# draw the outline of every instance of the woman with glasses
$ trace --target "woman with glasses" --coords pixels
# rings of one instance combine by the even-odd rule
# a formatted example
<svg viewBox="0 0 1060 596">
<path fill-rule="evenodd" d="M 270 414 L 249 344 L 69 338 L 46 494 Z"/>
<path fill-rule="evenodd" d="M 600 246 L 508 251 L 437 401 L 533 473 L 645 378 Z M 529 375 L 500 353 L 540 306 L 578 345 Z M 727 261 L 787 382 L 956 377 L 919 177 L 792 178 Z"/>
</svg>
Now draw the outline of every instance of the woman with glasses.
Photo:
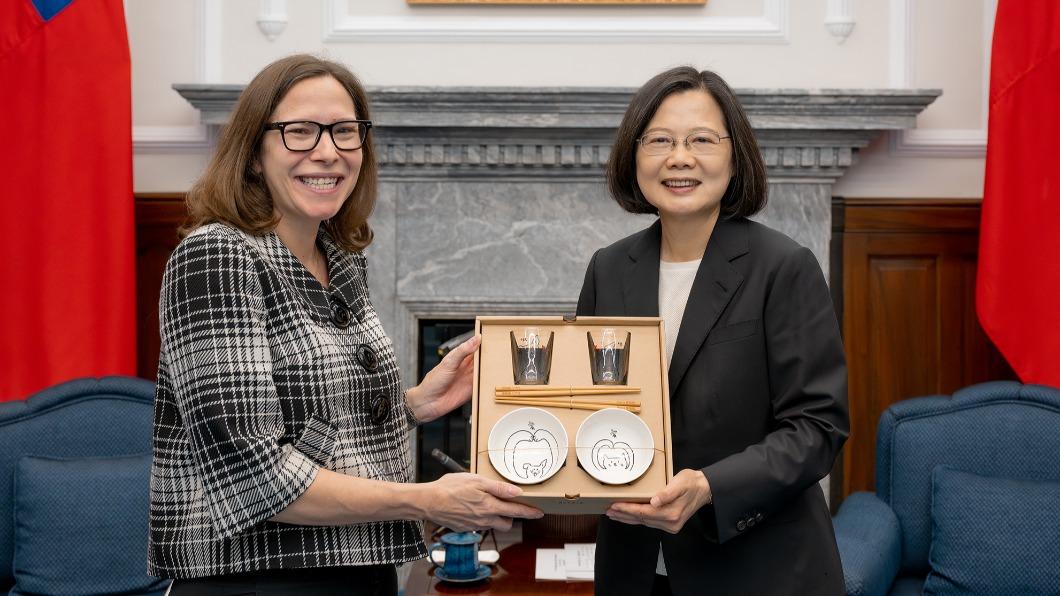
<svg viewBox="0 0 1060 596">
<path fill-rule="evenodd" d="M 469 474 L 450 474 L 432 483 L 414 484 L 407 440 L 410 427 L 443 415 L 470 399 L 475 338 L 452 350 L 418 386 L 403 391 L 392 346 L 369 299 L 363 250 L 373 239 L 367 220 L 375 201 L 377 177 L 368 99 L 358 80 L 340 64 L 300 54 L 271 63 L 252 80 L 241 95 L 206 172 L 188 193 L 188 232 L 167 263 L 160 303 L 161 349 L 154 419 L 154 464 L 152 468 L 149 572 L 175 579 L 171 594 L 396 594 L 395 565 L 427 556 L 419 521 L 426 519 L 456 530 L 508 529 L 514 517 L 541 517 L 538 510 L 509 501 L 520 489 Z"/>
<path fill-rule="evenodd" d="M 664 319 L 672 422 L 673 480 L 646 504 L 614 503 L 599 524 L 595 576 L 597 594 L 763 594 L 820 595 L 844 593 L 843 577 L 827 505 L 818 481 L 828 473 L 848 433 L 845 358 L 828 288 L 814 254 L 782 234 L 747 218 L 764 208 L 767 192 L 765 169 L 752 128 L 734 92 L 717 74 L 682 66 L 651 78 L 633 97 L 620 126 L 606 171 L 610 194 L 626 211 L 659 216 L 650 227 L 598 251 L 589 263 L 578 304 L 578 315 L 617 316 L 659 316 Z"/>
</svg>

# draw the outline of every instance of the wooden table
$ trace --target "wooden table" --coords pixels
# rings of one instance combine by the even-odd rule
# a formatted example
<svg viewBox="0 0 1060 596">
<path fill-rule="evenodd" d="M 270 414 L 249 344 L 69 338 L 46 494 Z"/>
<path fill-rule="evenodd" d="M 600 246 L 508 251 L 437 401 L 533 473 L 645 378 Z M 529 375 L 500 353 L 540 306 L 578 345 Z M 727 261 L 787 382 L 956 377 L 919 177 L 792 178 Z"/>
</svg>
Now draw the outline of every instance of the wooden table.
<svg viewBox="0 0 1060 596">
<path fill-rule="evenodd" d="M 521 532 L 516 531 L 496 537 L 501 554 L 499 562 L 493 566 L 493 572 L 489 579 L 473 583 L 453 583 L 443 582 L 434 577 L 431 563 L 426 558 L 414 563 L 404 592 L 406 596 L 420 596 L 445 594 L 486 595 L 521 595 L 556 594 L 593 595 L 593 581 L 538 581 L 534 580 L 536 553 L 537 548 L 563 548 L 563 542 L 534 540 L 522 542 Z M 492 544 L 482 544 L 482 548 L 491 548 Z"/>
</svg>

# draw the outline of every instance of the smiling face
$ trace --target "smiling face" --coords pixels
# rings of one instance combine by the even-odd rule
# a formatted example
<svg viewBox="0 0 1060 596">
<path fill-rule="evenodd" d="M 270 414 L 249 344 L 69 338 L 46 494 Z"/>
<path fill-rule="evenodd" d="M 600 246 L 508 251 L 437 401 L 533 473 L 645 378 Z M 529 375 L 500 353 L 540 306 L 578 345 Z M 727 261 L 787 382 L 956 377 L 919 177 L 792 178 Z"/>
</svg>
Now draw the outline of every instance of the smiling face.
<svg viewBox="0 0 1060 596">
<path fill-rule="evenodd" d="M 723 137 L 729 136 L 721 108 L 708 92 L 697 89 L 672 94 L 665 98 L 644 130 L 644 135 L 661 132 L 677 140 L 676 147 L 668 153 L 660 155 L 647 154 L 638 143 L 636 153 L 636 177 L 639 188 L 647 201 L 658 210 L 663 221 L 674 219 L 694 219 L 715 220 L 719 214 L 721 202 L 732 175 L 732 139 L 723 139 L 706 154 L 693 154 L 683 142 L 693 132 L 712 131 Z"/>
<path fill-rule="evenodd" d="M 324 132 L 315 148 L 309 151 L 297 152 L 287 150 L 283 143 L 280 131 L 267 131 L 263 138 L 258 165 L 271 195 L 275 212 L 280 218 L 280 227 L 316 229 L 322 221 L 329 219 L 337 213 L 356 185 L 363 157 L 363 149 L 344 151 L 336 149 L 328 133 Z M 306 79 L 295 84 L 280 102 L 271 117 L 269 122 L 307 120 L 326 124 L 358 118 L 352 97 L 336 79 L 326 75 Z"/>
</svg>

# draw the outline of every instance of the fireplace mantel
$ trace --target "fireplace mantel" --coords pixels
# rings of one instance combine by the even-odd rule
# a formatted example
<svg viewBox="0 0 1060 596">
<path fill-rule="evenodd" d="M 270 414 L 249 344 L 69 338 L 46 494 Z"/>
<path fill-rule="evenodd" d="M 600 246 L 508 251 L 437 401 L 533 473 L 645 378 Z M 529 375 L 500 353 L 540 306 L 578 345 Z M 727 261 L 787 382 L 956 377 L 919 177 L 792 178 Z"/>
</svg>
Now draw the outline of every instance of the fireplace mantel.
<svg viewBox="0 0 1060 596">
<path fill-rule="evenodd" d="M 617 88 L 475 88 L 381 87 L 368 90 L 373 102 L 374 129 L 383 177 L 438 179 L 492 177 L 598 178 L 607 159 L 614 133 L 634 89 Z M 834 90 L 746 89 L 737 92 L 757 132 L 771 179 L 808 178 L 834 183 L 853 162 L 854 153 L 883 131 L 915 128 L 916 116 L 941 93 L 937 90 L 875 89 Z M 205 125 L 224 125 L 241 90 L 241 85 L 174 85 L 175 90 L 200 111 Z"/>
</svg>

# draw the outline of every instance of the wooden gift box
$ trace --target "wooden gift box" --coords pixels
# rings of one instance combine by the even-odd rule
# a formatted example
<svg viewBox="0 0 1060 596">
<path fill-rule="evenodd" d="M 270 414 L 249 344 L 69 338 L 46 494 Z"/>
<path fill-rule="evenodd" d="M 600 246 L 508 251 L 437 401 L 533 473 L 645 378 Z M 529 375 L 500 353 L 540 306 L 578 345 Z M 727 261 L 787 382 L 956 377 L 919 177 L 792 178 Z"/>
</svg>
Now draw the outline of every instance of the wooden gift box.
<svg viewBox="0 0 1060 596">
<path fill-rule="evenodd" d="M 655 448 L 652 464 L 641 477 L 627 485 L 610 485 L 599 482 L 579 467 L 574 443 L 580 423 L 594 411 L 563 408 L 544 408 L 561 421 L 568 435 L 566 463 L 555 475 L 539 484 L 520 485 L 524 494 L 516 500 L 535 506 L 547 513 L 579 514 L 604 512 L 615 501 L 646 502 L 672 479 L 669 395 L 662 320 L 658 318 L 630 317 L 518 317 L 494 316 L 476 318 L 476 331 L 483 338 L 475 360 L 471 423 L 471 471 L 487 478 L 508 482 L 490 463 L 488 445 L 489 432 L 503 415 L 522 406 L 494 403 L 495 388 L 515 384 L 509 332 L 520 337 L 526 327 L 538 327 L 543 339 L 554 332 L 549 387 L 593 386 L 586 332 L 591 331 L 598 340 L 604 327 L 614 327 L 623 341 L 627 331 L 631 334 L 627 385 L 641 388 L 640 394 L 605 396 L 600 398 L 638 399 L 641 403 L 640 417 L 651 431 Z M 589 402 L 595 398 L 578 398 Z"/>
</svg>

